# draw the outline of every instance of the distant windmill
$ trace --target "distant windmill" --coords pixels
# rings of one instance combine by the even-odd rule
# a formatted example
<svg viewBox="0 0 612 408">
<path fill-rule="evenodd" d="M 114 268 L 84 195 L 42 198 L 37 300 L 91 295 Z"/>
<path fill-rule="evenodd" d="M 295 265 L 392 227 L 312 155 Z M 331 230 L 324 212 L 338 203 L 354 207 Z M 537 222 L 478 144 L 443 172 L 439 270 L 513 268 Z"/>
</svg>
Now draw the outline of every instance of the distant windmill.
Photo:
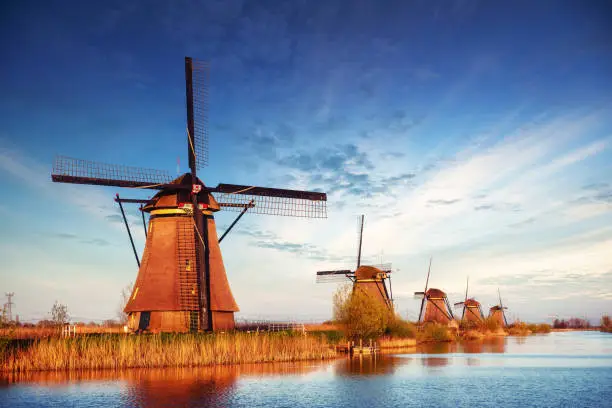
<svg viewBox="0 0 612 408">
<path fill-rule="evenodd" d="M 484 319 L 480 303 L 473 298 L 468 298 L 469 276 L 467 279 L 465 296 L 464 301 L 458 302 L 454 304 L 455 308 L 462 307 L 462 314 L 461 321 L 465 321 L 472 324 L 482 322 Z"/>
<path fill-rule="evenodd" d="M 503 306 L 503 305 L 499 289 L 498 287 L 499 304 L 494 306 L 489 309 L 489 317 L 498 322 L 501 327 L 505 327 L 508 325 L 506 317 L 505 312 L 508 308 Z"/>
<path fill-rule="evenodd" d="M 346 269 L 340 270 L 319 271 L 315 274 L 317 283 L 326 282 L 339 282 L 347 279 L 353 283 L 353 290 L 362 290 L 370 296 L 383 304 L 393 311 L 393 301 L 391 283 L 391 264 L 389 263 L 373 266 L 361 265 L 361 251 L 363 239 L 364 214 L 360 216 L 359 230 L 358 249 L 356 269 L 354 271 Z M 389 283 L 389 289 L 385 283 L 386 279 Z"/>
<path fill-rule="evenodd" d="M 433 288 L 428 289 L 428 285 L 431 269 L 432 258 L 430 261 L 425 286 L 425 290 L 422 292 L 414 292 L 415 297 L 422 299 L 418 322 L 435 322 L 443 324 L 448 324 L 452 322 L 454 318 L 448 300 L 447 295 L 441 290 Z"/>
<path fill-rule="evenodd" d="M 229 231 L 246 211 L 262 214 L 316 218 L 326 218 L 326 193 L 229 184 L 219 184 L 215 187 L 207 187 L 197 176 L 195 172 L 208 164 L 208 88 L 209 68 L 207 63 L 185 57 L 185 78 L 187 125 L 187 144 L 189 172 L 174 178 L 164 171 L 98 163 L 57 156 L 51 179 L 57 182 L 160 190 L 149 200 L 116 198 L 122 212 L 139 269 L 135 284 L 124 311 L 128 314 L 128 327 L 135 331 L 185 331 L 234 329 L 234 313 L 239 310 L 230 288 L 219 244 L 222 238 L 218 238 L 214 215 L 218 210 L 241 211 L 239 215 L 223 236 Z M 123 208 L 122 203 L 143 204 L 142 211 L 150 214 L 145 247 L 141 264 L 135 249 Z"/>
</svg>

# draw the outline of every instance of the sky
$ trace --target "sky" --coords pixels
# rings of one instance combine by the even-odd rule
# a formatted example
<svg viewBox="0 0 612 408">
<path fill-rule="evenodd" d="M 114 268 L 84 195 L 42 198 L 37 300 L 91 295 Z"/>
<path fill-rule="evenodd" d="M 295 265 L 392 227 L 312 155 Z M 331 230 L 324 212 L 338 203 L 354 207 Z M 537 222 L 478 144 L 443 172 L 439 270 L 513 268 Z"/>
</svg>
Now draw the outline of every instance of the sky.
<svg viewBox="0 0 612 408">
<path fill-rule="evenodd" d="M 1 50 L 0 103 L 0 293 L 14 292 L 14 310 L 24 322 L 46 318 L 55 300 L 66 304 L 74 321 L 116 318 L 122 288 L 136 280 L 137 268 L 114 196 L 147 197 L 150 193 L 122 189 L 52 183 L 50 175 L 55 155 L 166 170 L 173 175 L 187 170 L 185 122 L 184 56 L 210 61 L 210 165 L 198 174 L 208 186 L 223 183 L 327 191 L 329 218 L 316 220 L 247 214 L 221 244 L 230 283 L 240 309 L 238 319 L 291 319 L 315 322 L 332 317 L 332 296 L 339 284 L 316 284 L 315 271 L 356 266 L 358 215 L 365 214 L 363 256 L 368 263 L 390 262 L 393 266 L 392 288 L 398 313 L 414 321 L 420 304 L 412 294 L 423 289 L 430 256 L 432 260 L 430 286 L 446 290 L 451 302 L 462 300 L 468 275 L 471 294 L 487 308 L 497 303 L 498 287 L 511 319 L 550 321 L 553 316 L 598 318 L 612 308 L 612 7 L 605 1 L 514 2 L 459 1 L 178 1 L 20 1 L 0 5 Z M 139 252 L 145 244 L 139 211 L 131 205 L 127 211 Z M 237 213 L 217 213 L 219 232 L 229 225 Z"/>
</svg>

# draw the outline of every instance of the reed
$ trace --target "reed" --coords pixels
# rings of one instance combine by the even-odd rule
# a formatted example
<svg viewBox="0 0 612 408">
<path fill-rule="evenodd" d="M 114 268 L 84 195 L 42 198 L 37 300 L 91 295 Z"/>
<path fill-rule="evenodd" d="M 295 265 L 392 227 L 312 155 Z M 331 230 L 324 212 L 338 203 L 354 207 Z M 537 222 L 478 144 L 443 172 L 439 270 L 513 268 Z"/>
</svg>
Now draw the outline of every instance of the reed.
<svg viewBox="0 0 612 408">
<path fill-rule="evenodd" d="M 407 348 L 416 347 L 416 338 L 402 338 L 386 337 L 382 337 L 377 340 L 379 349 L 388 349 Z"/>
<path fill-rule="evenodd" d="M 0 358 L 2 371 L 14 372 L 44 370 L 76 370 L 166 367 L 189 367 L 209 365 L 291 361 L 334 358 L 336 354 L 328 345 L 324 338 L 287 333 L 237 333 L 193 334 L 105 335 L 79 336 L 75 338 L 48 337 L 24 341 L 14 340 L 4 345 Z"/>
<path fill-rule="evenodd" d="M 0 328 L 0 337 L 7 337 L 13 339 L 31 339 L 45 337 L 59 336 L 62 331 L 62 327 L 52 326 L 46 326 L 42 327 L 38 326 L 32 327 L 24 327 L 16 326 L 18 327 Z M 76 325 L 76 332 L 79 334 L 102 334 L 123 333 L 124 331 L 122 327 L 108 327 L 94 326 Z"/>
</svg>

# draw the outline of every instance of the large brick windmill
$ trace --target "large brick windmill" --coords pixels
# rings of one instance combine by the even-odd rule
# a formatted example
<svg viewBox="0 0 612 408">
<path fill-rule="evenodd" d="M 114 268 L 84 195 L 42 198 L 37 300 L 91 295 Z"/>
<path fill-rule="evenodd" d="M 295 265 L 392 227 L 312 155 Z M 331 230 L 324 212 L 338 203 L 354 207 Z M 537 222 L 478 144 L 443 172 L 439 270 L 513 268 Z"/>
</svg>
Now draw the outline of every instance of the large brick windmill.
<svg viewBox="0 0 612 408">
<path fill-rule="evenodd" d="M 219 183 L 216 187 L 207 187 L 197 176 L 196 171 L 208 164 L 208 64 L 185 57 L 187 124 L 187 146 L 190 171 L 173 180 L 167 172 L 155 170 L 97 163 L 60 156 L 56 158 L 51 179 L 57 182 L 160 190 L 149 200 L 115 198 L 123 211 L 122 202 L 141 204 L 141 210 L 150 214 L 145 247 L 137 278 L 125 311 L 128 315 L 128 326 L 133 330 L 168 331 L 209 330 L 230 329 L 234 327 L 234 313 L 239 311 L 230 288 L 222 258 L 214 217 L 214 213 L 220 210 L 241 211 L 225 233 L 229 231 L 246 211 L 262 214 L 318 218 L 326 218 L 326 194 L 322 193 Z M 132 244 L 138 262 L 138 257 Z"/>
<path fill-rule="evenodd" d="M 361 252 L 363 237 L 364 215 L 360 215 L 359 238 L 357 261 L 356 270 L 347 270 L 349 269 L 320 271 L 316 272 L 316 282 L 334 282 L 343 281 L 347 279 L 353 283 L 353 290 L 361 290 L 373 299 L 391 310 L 394 309 L 391 284 L 391 263 L 373 266 L 361 265 Z M 388 289 L 385 281 L 389 282 Z"/>
</svg>

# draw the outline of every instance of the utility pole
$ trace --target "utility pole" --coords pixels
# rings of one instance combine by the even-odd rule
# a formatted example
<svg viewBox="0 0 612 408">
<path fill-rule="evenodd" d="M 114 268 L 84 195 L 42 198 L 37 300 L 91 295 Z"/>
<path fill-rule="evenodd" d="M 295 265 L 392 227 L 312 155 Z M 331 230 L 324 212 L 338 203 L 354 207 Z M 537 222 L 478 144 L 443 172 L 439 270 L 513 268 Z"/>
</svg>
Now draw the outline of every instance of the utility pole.
<svg viewBox="0 0 612 408">
<path fill-rule="evenodd" d="M 8 302 L 6 303 L 8 311 L 8 322 L 11 322 L 12 320 L 12 306 L 14 303 L 12 302 L 12 298 L 14 295 L 14 293 L 12 292 L 10 293 L 5 293 L 6 296 L 8 300 Z"/>
</svg>

